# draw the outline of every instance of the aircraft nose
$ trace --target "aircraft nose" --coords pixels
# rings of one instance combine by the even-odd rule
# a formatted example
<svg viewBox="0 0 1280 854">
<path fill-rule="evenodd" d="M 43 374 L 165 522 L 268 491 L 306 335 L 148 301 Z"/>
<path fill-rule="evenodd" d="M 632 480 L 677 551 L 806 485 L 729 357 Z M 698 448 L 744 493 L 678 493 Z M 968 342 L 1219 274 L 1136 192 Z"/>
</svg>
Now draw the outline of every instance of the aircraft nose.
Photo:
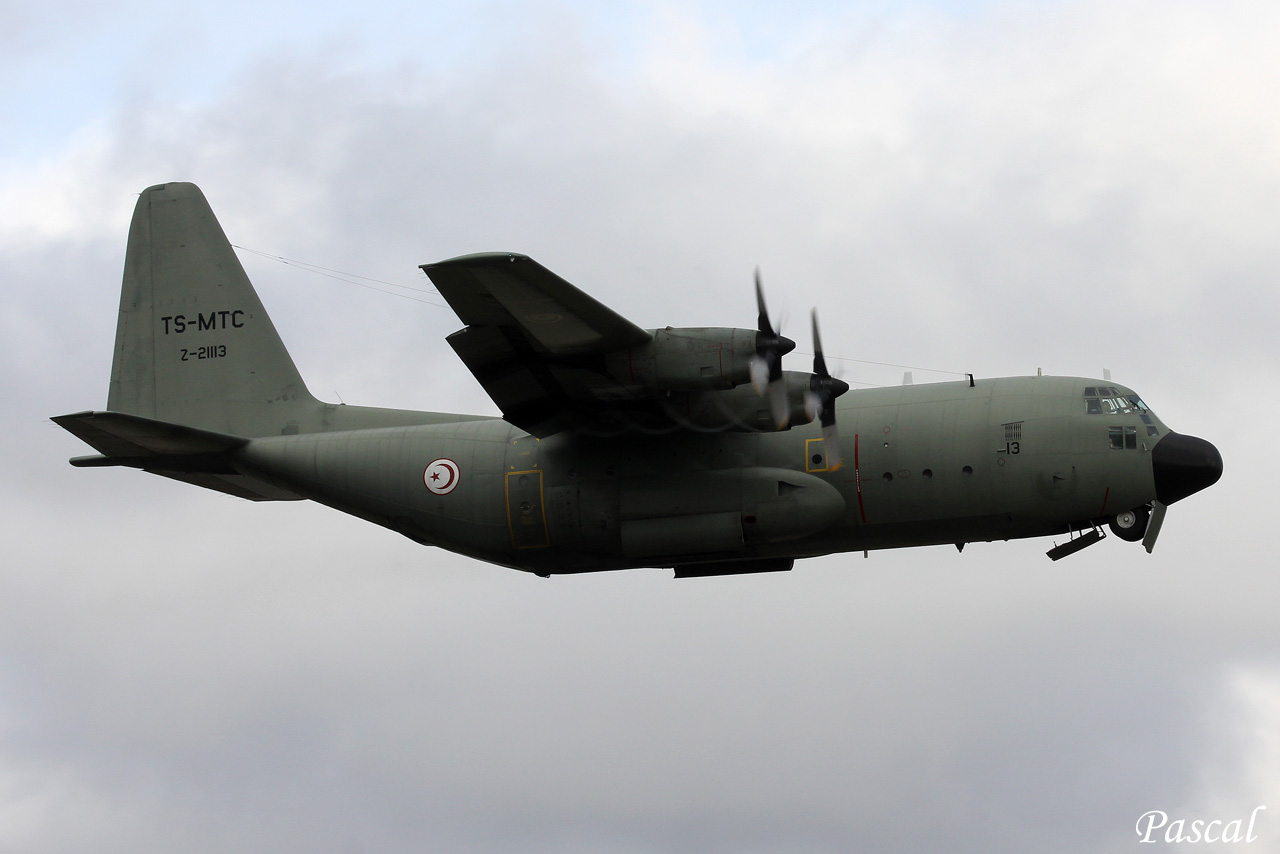
<svg viewBox="0 0 1280 854">
<path fill-rule="evenodd" d="M 1196 437 L 1170 432 L 1156 443 L 1151 452 L 1157 499 L 1162 503 L 1168 505 L 1210 486 L 1218 481 L 1223 471 L 1222 459 L 1218 450 L 1212 443 Z"/>
</svg>

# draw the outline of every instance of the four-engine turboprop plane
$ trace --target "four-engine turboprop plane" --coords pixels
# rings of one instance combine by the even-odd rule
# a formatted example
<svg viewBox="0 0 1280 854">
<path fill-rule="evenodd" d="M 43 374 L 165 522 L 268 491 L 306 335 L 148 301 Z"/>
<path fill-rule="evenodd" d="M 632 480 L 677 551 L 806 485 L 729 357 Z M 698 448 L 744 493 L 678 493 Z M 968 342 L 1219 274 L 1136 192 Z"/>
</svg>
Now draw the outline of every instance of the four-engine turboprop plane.
<svg viewBox="0 0 1280 854">
<path fill-rule="evenodd" d="M 466 326 L 446 339 L 500 408 L 503 418 L 327 404 L 311 396 L 204 197 L 192 183 L 170 183 L 143 190 L 131 223 L 107 409 L 53 418 L 100 453 L 70 461 L 80 467 L 127 466 L 253 500 L 310 499 L 392 529 L 417 542 L 542 575 L 643 567 L 673 567 L 678 578 L 790 569 L 795 559 L 840 552 L 1057 535 L 1064 540 L 1048 552 L 1055 560 L 1114 534 L 1152 549 L 1168 506 L 1218 481 L 1223 461 L 1212 443 L 1169 430 L 1134 391 L 1106 380 L 1045 376 L 985 379 L 849 391 L 827 371 L 815 319 L 813 371 L 783 371 L 782 358 L 795 346 L 772 327 L 757 280 L 758 328 L 639 328 L 525 256 L 505 253 L 463 256 L 421 267 Z"/>
</svg>

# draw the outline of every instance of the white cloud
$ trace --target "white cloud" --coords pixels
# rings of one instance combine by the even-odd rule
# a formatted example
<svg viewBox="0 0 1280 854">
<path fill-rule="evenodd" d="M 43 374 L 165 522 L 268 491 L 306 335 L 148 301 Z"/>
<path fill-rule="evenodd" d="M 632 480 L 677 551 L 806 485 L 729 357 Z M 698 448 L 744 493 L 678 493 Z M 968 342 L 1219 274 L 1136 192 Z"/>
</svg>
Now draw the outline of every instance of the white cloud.
<svg viewBox="0 0 1280 854">
<path fill-rule="evenodd" d="M 1211 820 L 1218 818 L 1228 821 L 1252 815 L 1259 804 L 1266 807 L 1257 817 L 1258 850 L 1280 853 L 1280 672 L 1274 666 L 1237 664 L 1229 668 L 1208 699 L 1212 715 L 1210 723 L 1217 740 L 1210 765 L 1204 772 L 1203 789 L 1185 810 L 1186 814 Z"/>
</svg>

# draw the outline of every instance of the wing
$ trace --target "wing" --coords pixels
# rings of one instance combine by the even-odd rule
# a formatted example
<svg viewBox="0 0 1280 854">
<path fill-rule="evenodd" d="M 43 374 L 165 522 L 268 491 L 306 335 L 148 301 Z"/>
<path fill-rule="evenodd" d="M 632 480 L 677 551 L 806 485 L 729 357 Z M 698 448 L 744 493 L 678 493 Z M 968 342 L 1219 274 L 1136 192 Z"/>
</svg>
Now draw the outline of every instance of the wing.
<svg viewBox="0 0 1280 854">
<path fill-rule="evenodd" d="M 460 257 L 421 267 L 467 327 L 446 339 L 502 411 L 505 419 L 541 438 L 560 431 L 615 421 L 633 412 L 640 417 L 655 409 L 654 402 L 633 386 L 624 386 L 607 373 L 604 355 L 652 341 L 651 333 L 638 327 L 528 257 L 506 253 L 487 253 Z"/>
</svg>

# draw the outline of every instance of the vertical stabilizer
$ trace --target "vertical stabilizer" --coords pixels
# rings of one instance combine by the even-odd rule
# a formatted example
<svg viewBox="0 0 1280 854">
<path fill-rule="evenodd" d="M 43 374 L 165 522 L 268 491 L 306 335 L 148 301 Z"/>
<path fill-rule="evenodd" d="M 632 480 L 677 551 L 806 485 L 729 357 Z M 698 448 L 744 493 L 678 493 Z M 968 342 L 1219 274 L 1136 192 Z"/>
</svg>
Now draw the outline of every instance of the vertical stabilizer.
<svg viewBox="0 0 1280 854">
<path fill-rule="evenodd" d="M 129 233 L 108 405 L 111 411 L 240 436 L 276 435 L 316 405 L 199 187 L 189 183 L 168 183 L 143 190 L 136 207 Z"/>
</svg>

